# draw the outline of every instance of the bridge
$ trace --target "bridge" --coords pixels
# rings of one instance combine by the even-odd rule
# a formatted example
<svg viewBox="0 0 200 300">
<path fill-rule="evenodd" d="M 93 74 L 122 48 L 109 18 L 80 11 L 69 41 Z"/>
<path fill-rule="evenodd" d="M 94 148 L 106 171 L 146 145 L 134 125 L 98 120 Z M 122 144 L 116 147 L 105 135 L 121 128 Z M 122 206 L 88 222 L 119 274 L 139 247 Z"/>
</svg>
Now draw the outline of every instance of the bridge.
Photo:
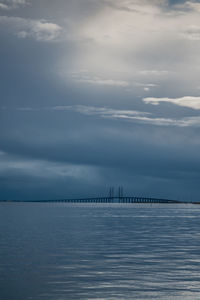
<svg viewBox="0 0 200 300">
<path fill-rule="evenodd" d="M 118 189 L 117 193 L 115 195 L 114 188 L 115 187 L 110 187 L 109 190 L 108 196 L 104 197 L 99 197 L 89 198 L 91 197 L 86 198 L 68 199 L 50 200 L 46 202 L 51 202 L 70 203 L 124 203 L 169 203 L 183 203 L 180 201 L 174 200 L 164 199 L 149 197 L 126 196 L 122 195 L 124 194 L 123 188 L 121 185 Z"/>
<path fill-rule="evenodd" d="M 176 200 L 164 199 L 151 197 L 131 196 L 124 196 L 123 193 L 123 187 L 119 187 L 118 192 L 114 194 L 114 189 L 112 186 L 109 190 L 109 192 L 108 196 L 102 197 L 90 197 L 82 198 L 62 199 L 42 200 L 32 200 L 26 201 L 22 200 L 0 201 L 3 202 L 26 202 L 55 203 L 83 203 L 81 204 L 88 203 L 120 203 L 124 204 L 131 203 L 162 203 L 169 204 L 184 203 L 186 202 Z"/>
<path fill-rule="evenodd" d="M 120 203 L 124 204 L 131 203 L 166 203 L 170 204 L 177 203 L 183 203 L 183 202 L 175 200 L 164 199 L 154 198 L 140 197 L 130 196 L 128 196 L 123 197 L 100 197 L 90 198 L 70 199 L 65 199 L 49 200 L 29 201 L 30 202 L 36 202 L 55 203 L 83 203 L 81 204 L 88 203 Z"/>
</svg>

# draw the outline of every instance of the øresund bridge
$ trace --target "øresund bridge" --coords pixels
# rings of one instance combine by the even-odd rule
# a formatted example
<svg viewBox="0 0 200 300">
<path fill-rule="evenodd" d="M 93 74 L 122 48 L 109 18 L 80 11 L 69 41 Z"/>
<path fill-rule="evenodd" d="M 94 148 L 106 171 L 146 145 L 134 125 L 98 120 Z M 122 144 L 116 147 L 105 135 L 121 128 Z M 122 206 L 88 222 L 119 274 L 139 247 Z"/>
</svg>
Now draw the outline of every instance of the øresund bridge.
<svg viewBox="0 0 200 300">
<path fill-rule="evenodd" d="M 46 202 L 50 203 L 54 202 L 59 203 L 125 203 L 150 203 L 183 203 L 183 202 L 176 200 L 163 199 L 153 198 L 140 197 L 136 197 L 130 196 L 132 197 L 119 197 L 121 198 L 115 197 L 106 197 L 94 198 L 90 198 L 70 199 L 63 199 L 51 200 L 47 200 L 29 201 L 30 202 Z"/>
<path fill-rule="evenodd" d="M 124 203 L 122 204 L 129 203 L 166 203 L 170 204 L 177 203 L 186 203 L 181 201 L 176 200 L 164 199 L 151 197 L 131 196 L 125 196 L 123 192 L 123 187 L 119 187 L 117 193 L 114 192 L 114 188 L 112 186 L 109 190 L 108 196 L 100 197 L 94 197 L 78 198 L 74 198 L 70 199 L 70 198 L 63 199 L 43 200 L 37 200 L 27 201 L 29 202 L 33 202 L 54 203 L 103 203 Z M 24 202 L 22 201 L 16 201 L 19 202 Z"/>
<path fill-rule="evenodd" d="M 113 187 L 109 188 L 109 192 L 107 196 L 103 196 L 79 198 L 64 198 L 60 199 L 38 200 L 0 200 L 0 202 L 8 203 L 12 202 L 19 203 L 17 202 L 36 203 L 83 203 L 81 204 L 90 203 L 119 203 L 123 204 L 132 203 L 148 203 L 179 204 L 184 203 L 184 204 L 188 203 L 189 204 L 200 204 L 200 202 L 190 202 L 178 200 L 174 200 L 163 198 L 150 197 L 140 196 L 130 196 L 124 195 L 123 188 L 124 187 L 120 186 L 117 191 L 116 194 Z"/>
</svg>

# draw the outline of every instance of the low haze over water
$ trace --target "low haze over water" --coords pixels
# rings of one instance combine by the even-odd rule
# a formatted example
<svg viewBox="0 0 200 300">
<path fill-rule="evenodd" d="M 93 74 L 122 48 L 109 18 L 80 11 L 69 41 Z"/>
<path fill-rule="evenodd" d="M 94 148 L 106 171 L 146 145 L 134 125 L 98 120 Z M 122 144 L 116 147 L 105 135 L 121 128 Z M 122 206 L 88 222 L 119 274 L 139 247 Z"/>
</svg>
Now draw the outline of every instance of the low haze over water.
<svg viewBox="0 0 200 300">
<path fill-rule="evenodd" d="M 75 204 L 42 204 L 33 203 L 19 204 L 0 204 L 0 224 L 1 228 L 0 239 L 0 299 L 5 300 L 51 300 L 96 299 L 100 300 L 151 299 L 200 299 L 200 217 L 200 206 L 196 205 L 134 204 L 119 205 L 115 204 L 87 204 L 83 205 Z"/>
</svg>

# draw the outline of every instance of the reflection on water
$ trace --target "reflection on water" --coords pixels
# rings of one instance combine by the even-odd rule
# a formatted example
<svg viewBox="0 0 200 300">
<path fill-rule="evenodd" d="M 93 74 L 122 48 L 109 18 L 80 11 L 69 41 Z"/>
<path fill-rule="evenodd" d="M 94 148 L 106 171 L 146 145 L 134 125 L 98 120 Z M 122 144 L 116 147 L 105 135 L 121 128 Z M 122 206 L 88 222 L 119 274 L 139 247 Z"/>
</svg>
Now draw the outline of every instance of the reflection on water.
<svg viewBox="0 0 200 300">
<path fill-rule="evenodd" d="M 102 300 L 151 299 L 200 299 L 200 206 L 191 205 L 137 204 L 116 205 L 102 204 L 71 205 L 63 204 L 16 204 L 0 204 L 0 300 L 24 300 L 28 299 L 41 300 L 70 300 L 77 299 L 81 300 L 90 299 Z"/>
</svg>

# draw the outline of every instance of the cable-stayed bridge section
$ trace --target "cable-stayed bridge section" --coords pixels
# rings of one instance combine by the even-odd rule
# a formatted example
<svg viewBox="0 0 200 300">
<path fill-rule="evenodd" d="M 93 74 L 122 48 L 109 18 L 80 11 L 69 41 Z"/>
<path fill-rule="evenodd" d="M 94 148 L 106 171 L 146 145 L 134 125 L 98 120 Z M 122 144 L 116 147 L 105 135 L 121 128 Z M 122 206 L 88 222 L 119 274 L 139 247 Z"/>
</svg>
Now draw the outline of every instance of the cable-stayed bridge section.
<svg viewBox="0 0 200 300">
<path fill-rule="evenodd" d="M 128 196 L 124 196 L 124 190 L 122 186 L 119 186 L 119 187 L 116 194 L 114 188 L 115 187 L 110 187 L 109 190 L 108 196 L 104 197 L 95 197 L 93 198 L 89 197 L 87 198 L 67 199 L 53 200 L 53 202 L 73 203 L 124 203 L 173 203 L 183 203 L 180 201 L 167 199 L 163 199 L 151 197 L 146 197 Z"/>
<path fill-rule="evenodd" d="M 123 197 L 100 197 L 90 198 L 70 199 L 62 199 L 54 200 L 38 201 L 41 202 L 47 202 L 66 203 L 125 203 L 169 203 L 182 203 L 181 201 L 175 200 L 164 199 L 154 198 L 142 197 L 128 196 L 130 197 L 125 196 Z"/>
</svg>

